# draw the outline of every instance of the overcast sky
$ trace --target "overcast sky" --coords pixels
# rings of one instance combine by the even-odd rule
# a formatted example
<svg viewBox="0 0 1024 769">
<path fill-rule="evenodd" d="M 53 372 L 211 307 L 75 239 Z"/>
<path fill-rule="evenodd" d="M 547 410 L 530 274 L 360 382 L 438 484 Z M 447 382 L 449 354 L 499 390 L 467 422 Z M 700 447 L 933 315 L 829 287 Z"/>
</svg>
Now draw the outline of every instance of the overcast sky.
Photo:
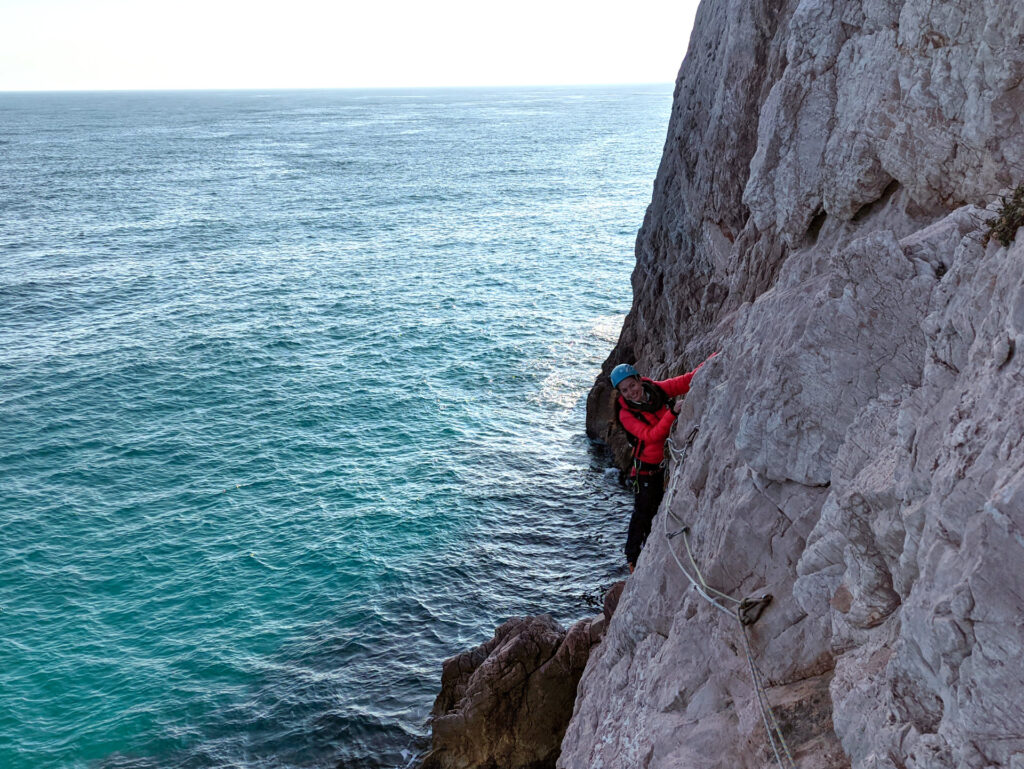
<svg viewBox="0 0 1024 769">
<path fill-rule="evenodd" d="M 698 0 L 639 0 L 609 3 L 571 0 L 435 0 L 407 1 L 239 0 L 0 0 L 0 90 L 385 87 L 673 82 L 685 51 Z"/>
</svg>

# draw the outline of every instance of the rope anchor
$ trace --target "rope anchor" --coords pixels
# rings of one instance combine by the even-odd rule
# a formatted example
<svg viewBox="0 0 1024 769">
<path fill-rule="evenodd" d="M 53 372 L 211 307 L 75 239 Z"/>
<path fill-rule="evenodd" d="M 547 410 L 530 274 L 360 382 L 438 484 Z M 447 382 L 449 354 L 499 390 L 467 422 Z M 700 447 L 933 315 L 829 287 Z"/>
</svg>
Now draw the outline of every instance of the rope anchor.
<svg viewBox="0 0 1024 769">
<path fill-rule="evenodd" d="M 678 536 L 682 536 L 688 560 L 694 574 L 685 566 L 670 543 L 668 547 L 669 553 L 693 588 L 703 599 L 722 612 L 738 622 L 752 683 L 770 746 L 779 769 L 796 769 L 796 763 L 767 694 L 767 679 L 757 664 L 751 647 L 748 628 L 758 621 L 773 599 L 770 593 L 739 599 L 710 586 L 704 578 L 694 556 L 690 543 L 691 529 L 685 525 L 673 532 L 669 532 L 668 516 L 672 516 L 678 524 L 684 521 L 671 509 L 678 475 L 677 470 L 667 492 L 667 498 L 662 505 L 663 533 L 669 543 Z M 681 467 L 698 433 L 698 428 L 694 427 L 687 435 L 682 446 L 677 448 L 671 439 L 665 442 L 674 463 Z"/>
<path fill-rule="evenodd" d="M 742 625 L 749 626 L 755 624 L 772 601 L 773 596 L 767 593 L 759 597 L 747 597 L 742 600 L 737 610 L 738 617 Z"/>
<path fill-rule="evenodd" d="M 775 760 L 780 769 L 796 769 L 796 763 L 768 697 L 766 677 L 756 663 L 748 634 L 748 628 L 758 621 L 773 599 L 770 593 L 739 599 L 710 586 L 704 578 L 694 556 L 689 540 L 690 528 L 686 525 L 676 532 L 668 533 L 668 516 L 672 515 L 678 522 L 682 521 L 667 508 L 663 515 L 663 531 L 668 541 L 682 534 L 688 560 L 693 571 L 693 576 L 670 545 L 668 551 L 684 575 L 698 594 L 709 603 L 738 622 L 740 627 L 744 650 L 762 719 Z M 722 602 L 731 603 L 735 608 L 727 608 Z"/>
<path fill-rule="evenodd" d="M 667 539 L 671 540 L 680 535 L 689 533 L 689 528 L 684 526 L 683 528 L 673 532 L 667 534 Z"/>
</svg>

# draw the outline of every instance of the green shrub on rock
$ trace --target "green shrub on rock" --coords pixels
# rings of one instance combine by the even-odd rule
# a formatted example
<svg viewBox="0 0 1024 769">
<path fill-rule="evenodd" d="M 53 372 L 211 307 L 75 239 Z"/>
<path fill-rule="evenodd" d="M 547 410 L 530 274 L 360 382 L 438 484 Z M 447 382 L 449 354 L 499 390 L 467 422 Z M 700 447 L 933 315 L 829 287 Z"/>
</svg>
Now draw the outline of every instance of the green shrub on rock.
<svg viewBox="0 0 1024 769">
<path fill-rule="evenodd" d="M 1003 247 L 1008 247 L 1013 241 L 1017 230 L 1024 225 L 1024 184 L 1017 186 L 1008 200 L 1004 195 L 1000 197 L 1002 207 L 996 211 L 997 216 L 989 221 L 989 229 L 984 240 L 986 246 L 991 238 L 995 238 Z"/>
</svg>

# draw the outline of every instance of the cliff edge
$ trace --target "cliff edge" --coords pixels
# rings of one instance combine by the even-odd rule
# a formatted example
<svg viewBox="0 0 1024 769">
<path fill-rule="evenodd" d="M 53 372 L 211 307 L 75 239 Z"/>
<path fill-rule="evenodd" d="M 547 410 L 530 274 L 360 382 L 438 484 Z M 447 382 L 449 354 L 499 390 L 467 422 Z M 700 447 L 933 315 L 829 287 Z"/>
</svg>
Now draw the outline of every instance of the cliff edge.
<svg viewBox="0 0 1024 769">
<path fill-rule="evenodd" d="M 683 571 L 698 564 L 709 584 L 734 597 L 772 593 L 773 602 L 747 636 L 784 738 L 796 766 L 869 769 L 1024 768 L 1024 233 L 1008 246 L 985 237 L 1000 194 L 1024 181 L 1024 17 L 1016 0 L 703 0 L 679 79 L 663 158 L 636 248 L 633 305 L 606 368 L 626 360 L 657 379 L 690 369 L 715 348 L 723 352 L 696 376 L 675 429 L 668 487 L 654 530 L 603 639 L 587 663 L 558 764 L 562 769 L 764 767 L 778 763 L 763 722 L 739 624 L 695 592 Z M 603 374 L 588 399 L 588 431 L 615 444 L 609 383 Z"/>
</svg>

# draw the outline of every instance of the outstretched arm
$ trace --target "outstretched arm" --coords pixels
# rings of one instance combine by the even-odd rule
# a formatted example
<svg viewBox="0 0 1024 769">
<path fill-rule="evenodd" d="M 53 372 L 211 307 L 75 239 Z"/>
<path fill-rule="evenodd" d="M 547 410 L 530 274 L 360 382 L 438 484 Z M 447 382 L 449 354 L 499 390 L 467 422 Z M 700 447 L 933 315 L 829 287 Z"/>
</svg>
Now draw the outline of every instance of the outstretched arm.
<svg viewBox="0 0 1024 769">
<path fill-rule="evenodd" d="M 712 354 L 694 370 L 683 375 L 658 382 L 657 383 L 666 393 L 669 397 L 673 397 L 686 394 L 690 388 L 690 384 L 693 377 L 707 362 L 719 354 L 717 351 Z"/>
</svg>

